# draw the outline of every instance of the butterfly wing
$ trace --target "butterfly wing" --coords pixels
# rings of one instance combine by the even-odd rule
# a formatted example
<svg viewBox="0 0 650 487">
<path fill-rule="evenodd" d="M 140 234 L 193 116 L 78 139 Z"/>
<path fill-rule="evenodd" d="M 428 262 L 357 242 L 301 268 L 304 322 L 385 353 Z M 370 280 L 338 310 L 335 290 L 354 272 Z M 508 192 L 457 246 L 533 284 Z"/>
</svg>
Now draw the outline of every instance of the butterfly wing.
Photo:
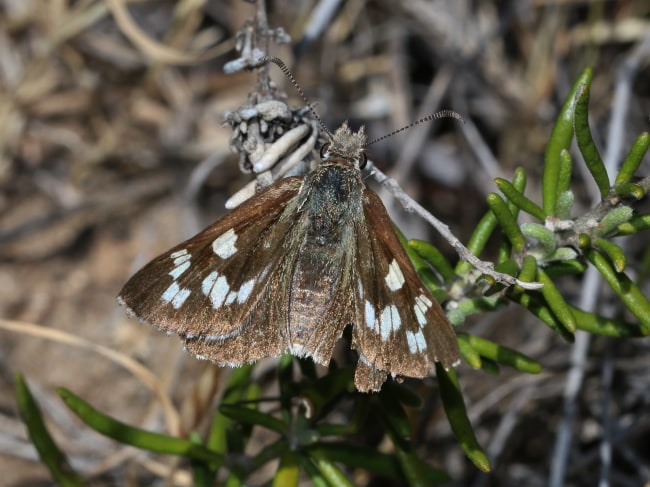
<svg viewBox="0 0 650 487">
<path fill-rule="evenodd" d="M 185 340 L 186 348 L 197 356 L 224 365 L 243 364 L 263 357 L 279 355 L 287 348 L 285 331 L 288 327 L 286 312 L 289 291 L 280 288 L 286 286 L 284 277 L 294 264 L 295 257 L 285 248 L 295 224 L 294 219 L 302 178 L 285 178 L 255 196 L 200 233 L 153 260 L 131 278 L 121 291 L 118 300 L 127 307 L 131 314 L 167 332 L 177 333 Z M 279 327 L 270 330 L 270 325 Z"/>
<path fill-rule="evenodd" d="M 433 374 L 436 360 L 448 369 L 458 360 L 459 352 L 456 336 L 443 311 L 429 291 L 421 282 L 392 227 L 392 223 L 379 197 L 367 188 L 364 192 L 364 209 L 365 221 L 358 228 L 356 276 L 359 285 L 355 295 L 356 325 L 353 330 L 353 344 L 360 356 L 355 376 L 355 384 L 360 391 L 379 390 L 388 373 L 396 376 L 423 377 Z"/>
</svg>

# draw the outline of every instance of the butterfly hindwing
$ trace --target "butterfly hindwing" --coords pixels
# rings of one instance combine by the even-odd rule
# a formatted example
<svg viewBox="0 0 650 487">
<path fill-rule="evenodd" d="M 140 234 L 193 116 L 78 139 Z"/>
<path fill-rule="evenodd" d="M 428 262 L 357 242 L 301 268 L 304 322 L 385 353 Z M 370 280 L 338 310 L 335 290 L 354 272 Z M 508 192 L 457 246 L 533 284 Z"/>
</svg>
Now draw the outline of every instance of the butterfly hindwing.
<svg viewBox="0 0 650 487">
<path fill-rule="evenodd" d="M 356 325 L 353 331 L 354 341 L 360 357 L 355 380 L 360 390 L 373 390 L 383 382 L 387 374 L 415 377 L 424 377 L 433 373 L 435 362 L 439 361 L 448 368 L 458 359 L 458 344 L 453 330 L 440 306 L 420 280 L 392 227 L 391 221 L 379 197 L 370 190 L 364 190 L 364 211 L 365 219 L 358 232 L 358 260 L 355 273 L 358 279 L 359 287 L 356 293 L 357 301 L 355 307 L 357 311 Z"/>
</svg>

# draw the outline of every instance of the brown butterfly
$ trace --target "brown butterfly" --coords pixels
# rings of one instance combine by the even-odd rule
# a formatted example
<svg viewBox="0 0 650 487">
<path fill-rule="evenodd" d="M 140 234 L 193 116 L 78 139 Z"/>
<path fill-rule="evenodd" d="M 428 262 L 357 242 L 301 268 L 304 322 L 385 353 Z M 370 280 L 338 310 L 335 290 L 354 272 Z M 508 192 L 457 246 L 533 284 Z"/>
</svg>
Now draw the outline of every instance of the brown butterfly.
<svg viewBox="0 0 650 487">
<path fill-rule="evenodd" d="M 354 381 L 358 391 L 378 391 L 388 375 L 423 378 L 434 373 L 436 360 L 447 369 L 458 361 L 459 351 L 456 336 L 439 304 L 418 277 L 393 228 L 392 223 L 380 198 L 365 186 L 361 174 L 367 142 L 363 128 L 354 134 L 345 123 L 331 137 L 331 142 L 322 147 L 322 163 L 304 177 L 288 177 L 274 183 L 195 236 L 151 261 L 128 281 L 117 298 L 131 314 L 167 332 L 179 335 L 190 353 L 220 365 L 237 366 L 266 357 L 290 353 L 326 365 L 330 362 L 335 344 L 347 325 L 352 325 L 352 346 L 359 355 Z"/>
</svg>

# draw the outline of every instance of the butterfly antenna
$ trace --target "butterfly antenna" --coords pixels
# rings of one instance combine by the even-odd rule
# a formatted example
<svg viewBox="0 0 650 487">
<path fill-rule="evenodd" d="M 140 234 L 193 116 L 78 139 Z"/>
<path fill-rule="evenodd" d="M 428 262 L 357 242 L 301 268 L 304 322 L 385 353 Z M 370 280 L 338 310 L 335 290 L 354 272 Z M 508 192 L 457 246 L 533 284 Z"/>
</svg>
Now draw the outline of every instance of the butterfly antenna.
<svg viewBox="0 0 650 487">
<path fill-rule="evenodd" d="M 453 118 L 459 121 L 464 124 L 465 122 L 460 114 L 452 110 L 441 110 L 441 111 L 434 113 L 413 122 L 388 134 L 382 136 L 368 142 L 363 146 L 366 147 L 373 144 L 393 136 L 394 135 L 411 128 L 421 123 L 444 118 Z"/>
<path fill-rule="evenodd" d="M 327 128 L 322 120 L 312 107 L 310 102 L 297 82 L 289 69 L 281 59 L 271 56 L 264 56 L 258 59 L 260 63 L 265 63 L 270 62 L 276 64 L 293 85 L 301 96 L 308 108 L 319 124 L 322 130 L 327 134 L 330 139 L 332 139 L 332 134 L 328 128 Z"/>
</svg>

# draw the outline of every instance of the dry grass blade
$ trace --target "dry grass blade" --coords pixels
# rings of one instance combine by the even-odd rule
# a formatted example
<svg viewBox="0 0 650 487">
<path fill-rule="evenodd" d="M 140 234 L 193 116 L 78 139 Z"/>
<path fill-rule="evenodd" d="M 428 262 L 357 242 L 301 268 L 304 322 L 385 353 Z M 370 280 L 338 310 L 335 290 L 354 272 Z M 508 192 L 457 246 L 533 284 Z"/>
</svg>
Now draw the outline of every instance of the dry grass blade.
<svg viewBox="0 0 650 487">
<path fill-rule="evenodd" d="M 145 54 L 154 61 L 167 64 L 187 65 L 206 61 L 222 55 L 232 50 L 235 45 L 234 39 L 229 39 L 221 43 L 206 51 L 195 53 L 188 53 L 162 44 L 153 39 L 149 36 L 134 22 L 127 9 L 125 0 L 106 0 L 116 22 L 124 34 Z"/>
<path fill-rule="evenodd" d="M 0 329 L 8 331 L 32 336 L 94 352 L 125 368 L 141 381 L 158 399 L 162 407 L 168 432 L 173 435 L 180 435 L 180 417 L 159 380 L 151 371 L 130 357 L 107 347 L 93 343 L 87 340 L 63 331 L 44 327 L 33 323 L 5 320 L 0 320 Z"/>
</svg>

